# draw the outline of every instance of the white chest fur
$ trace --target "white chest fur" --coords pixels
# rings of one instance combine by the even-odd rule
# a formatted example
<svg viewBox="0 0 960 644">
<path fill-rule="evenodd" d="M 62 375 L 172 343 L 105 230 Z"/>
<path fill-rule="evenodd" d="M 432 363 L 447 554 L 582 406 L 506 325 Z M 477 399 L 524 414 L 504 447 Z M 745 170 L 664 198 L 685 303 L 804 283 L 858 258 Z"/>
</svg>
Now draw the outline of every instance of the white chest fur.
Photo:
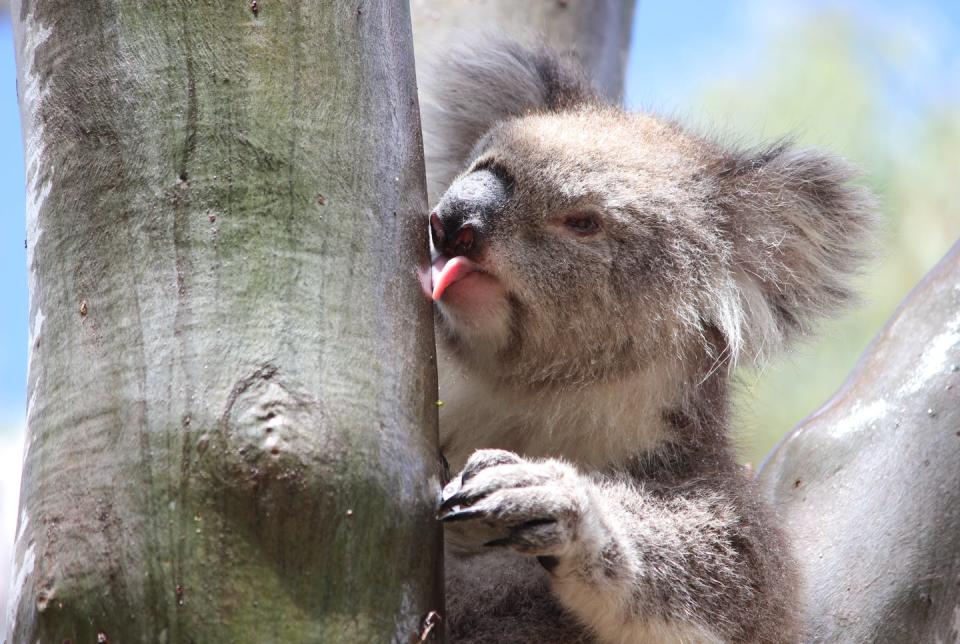
<svg viewBox="0 0 960 644">
<path fill-rule="evenodd" d="M 439 354 L 440 398 L 443 402 L 440 412 L 440 443 L 453 471 L 460 469 L 471 452 L 480 448 L 498 448 L 512 451 L 529 458 L 558 457 L 590 471 L 657 447 L 665 438 L 663 410 L 676 402 L 667 398 L 678 390 L 672 375 L 655 369 L 639 372 L 621 381 L 545 391 L 499 386 L 480 376 L 464 372 L 457 363 L 441 350 Z"/>
</svg>

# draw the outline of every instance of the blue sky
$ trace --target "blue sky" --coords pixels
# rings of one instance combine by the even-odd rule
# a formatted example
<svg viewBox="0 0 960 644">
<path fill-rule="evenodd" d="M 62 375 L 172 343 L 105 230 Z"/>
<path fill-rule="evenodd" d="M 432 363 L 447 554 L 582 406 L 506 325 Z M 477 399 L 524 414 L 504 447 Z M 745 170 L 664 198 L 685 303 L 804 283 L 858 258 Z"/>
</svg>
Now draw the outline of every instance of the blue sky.
<svg viewBox="0 0 960 644">
<path fill-rule="evenodd" d="M 16 80 L 11 24 L 5 13 L 0 20 L 0 196 L 0 302 L 0 398 L 0 433 L 20 427 L 23 421 L 25 402 L 27 331 L 27 289 L 26 276 L 24 172 L 16 88 Z"/>
<path fill-rule="evenodd" d="M 696 109 L 690 99 L 717 74 L 735 74 L 756 63 L 771 35 L 781 32 L 803 13 L 827 8 L 847 11 L 881 31 L 895 33 L 904 47 L 911 50 L 911 73 L 888 78 L 885 88 L 896 111 L 909 118 L 909 114 L 960 90 L 960 2 L 931 0 L 907 3 L 884 0 L 803 3 L 750 0 L 710 3 L 687 0 L 641 0 L 636 16 L 625 99 L 630 107 L 684 114 Z M 24 239 L 24 173 L 15 85 L 15 71 L 10 20 L 4 15 L 0 20 L 0 195 L 0 324 L 0 435 L 23 425 L 27 335 L 27 302 Z"/>
<path fill-rule="evenodd" d="M 894 108 L 906 114 L 919 110 L 948 96 L 955 98 L 960 94 L 960 2 L 953 0 L 918 0 L 911 2 L 896 0 L 807 0 L 803 2 L 776 0 L 732 0 L 720 3 L 706 3 L 695 0 L 639 0 L 633 27 L 633 37 L 626 83 L 626 101 L 630 108 L 685 114 L 697 108 L 693 98 L 717 76 L 743 76 L 761 64 L 771 39 L 781 37 L 808 15 L 823 12 L 835 12 L 849 15 L 868 32 L 877 35 L 878 41 L 857 43 L 864 58 L 876 57 L 876 47 L 896 46 L 902 51 L 903 67 L 883 77 L 887 95 Z"/>
</svg>

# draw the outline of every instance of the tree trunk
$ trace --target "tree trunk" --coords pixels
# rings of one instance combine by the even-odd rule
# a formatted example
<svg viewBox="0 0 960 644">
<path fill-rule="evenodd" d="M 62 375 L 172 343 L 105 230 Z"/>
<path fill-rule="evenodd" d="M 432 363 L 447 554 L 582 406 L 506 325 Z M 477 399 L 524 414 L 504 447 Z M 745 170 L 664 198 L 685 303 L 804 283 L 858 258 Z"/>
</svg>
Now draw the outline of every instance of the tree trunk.
<svg viewBox="0 0 960 644">
<path fill-rule="evenodd" d="M 27 451 L 16 552 L 11 642 L 378 642 L 418 640 L 424 614 L 440 607 L 440 532 L 432 513 L 438 482 L 431 310 L 419 292 L 414 266 L 425 259 L 424 188 L 409 16 L 403 2 L 167 1 L 150 2 L 21 0 L 13 6 L 27 164 L 31 342 Z"/>
<path fill-rule="evenodd" d="M 430 104 L 431 97 L 424 94 L 423 76 L 430 73 L 429 63 L 450 54 L 451 46 L 466 39 L 478 40 L 492 34 L 510 37 L 523 42 L 544 42 L 554 49 L 577 60 L 588 73 L 593 83 L 611 99 L 619 101 L 622 96 L 635 0 L 539 0 L 526 2 L 514 0 L 412 0 L 413 29 L 421 91 L 420 104 Z M 429 196 L 431 204 L 437 201 L 446 187 L 439 178 L 431 177 L 431 159 L 435 157 L 434 148 L 445 145 L 427 135 L 425 139 Z M 424 120 L 424 131 L 429 134 L 431 128 L 430 120 Z"/>
<path fill-rule="evenodd" d="M 915 288 L 868 349 L 844 387 L 821 409 L 804 421 L 776 447 L 759 472 L 759 483 L 787 522 L 806 579 L 808 640 L 814 642 L 957 642 L 960 568 L 960 247 L 958 243 L 933 271 Z"/>
</svg>

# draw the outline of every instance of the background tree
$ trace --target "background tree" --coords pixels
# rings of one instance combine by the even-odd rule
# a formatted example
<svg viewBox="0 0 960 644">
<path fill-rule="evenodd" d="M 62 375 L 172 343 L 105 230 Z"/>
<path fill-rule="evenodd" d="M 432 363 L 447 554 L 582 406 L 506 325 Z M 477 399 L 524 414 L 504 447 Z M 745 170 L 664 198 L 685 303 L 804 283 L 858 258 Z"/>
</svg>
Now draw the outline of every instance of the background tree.
<svg viewBox="0 0 960 644">
<path fill-rule="evenodd" d="M 580 61 L 591 74 L 591 79 L 610 97 L 618 100 L 622 96 L 635 0 L 591 0 L 580 2 L 549 0 L 542 2 L 513 2 L 509 0 L 487 0 L 483 2 L 472 0 L 411 0 L 414 25 L 414 34 L 418 60 L 426 60 L 432 55 L 449 55 L 451 45 L 466 38 L 488 35 L 504 35 L 524 41 L 544 41 L 553 48 Z"/>
<path fill-rule="evenodd" d="M 403 3 L 168 1 L 150 3 L 23 1 L 13 5 L 28 178 L 28 252 L 31 290 L 28 431 L 9 641 L 404 642 L 418 635 L 424 614 L 440 607 L 439 529 L 432 515 L 438 479 L 430 307 L 419 294 L 413 268 L 425 253 L 424 190 L 409 15 Z"/>
<path fill-rule="evenodd" d="M 868 349 L 848 381 L 828 403 L 793 430 L 769 456 L 758 477 L 762 488 L 779 510 L 789 529 L 807 585 L 806 625 L 812 642 L 954 642 L 959 637 L 957 616 L 960 603 L 960 373 L 960 247 L 959 243 L 907 298 Z"/>
<path fill-rule="evenodd" d="M 445 142 L 432 136 L 430 118 L 432 109 L 438 108 L 430 95 L 430 63 L 455 54 L 458 46 L 466 40 L 476 43 L 485 37 L 504 36 L 527 43 L 545 44 L 580 63 L 589 74 L 592 82 L 611 99 L 619 101 L 622 96 L 635 0 L 587 0 L 580 2 L 550 0 L 531 2 L 517 2 L 513 0 L 412 0 L 413 27 L 421 102 L 423 109 L 427 182 L 430 203 L 437 201 L 446 187 L 432 175 L 431 162 L 445 146 Z"/>
</svg>

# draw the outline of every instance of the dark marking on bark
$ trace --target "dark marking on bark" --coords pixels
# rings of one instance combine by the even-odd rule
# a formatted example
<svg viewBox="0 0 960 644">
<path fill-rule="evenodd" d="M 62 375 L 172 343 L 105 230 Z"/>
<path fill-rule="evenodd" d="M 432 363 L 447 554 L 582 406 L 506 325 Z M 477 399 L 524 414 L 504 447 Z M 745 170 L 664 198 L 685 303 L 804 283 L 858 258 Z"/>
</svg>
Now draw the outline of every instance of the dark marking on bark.
<svg viewBox="0 0 960 644">
<path fill-rule="evenodd" d="M 301 91 L 301 49 L 303 40 L 301 30 L 301 7 L 300 3 L 295 3 L 292 8 L 293 28 L 291 50 L 292 54 L 291 85 L 291 94 L 289 122 L 291 122 L 288 159 L 288 187 L 289 208 L 287 225 L 288 233 L 293 234 L 293 225 L 296 218 L 297 209 L 296 204 L 296 192 L 297 148 L 299 132 L 296 110 L 300 103 L 299 99 Z"/>
<path fill-rule="evenodd" d="M 174 264 L 178 297 L 173 323 L 178 352 L 173 365 L 189 365 L 193 349 L 188 342 L 189 335 L 187 331 L 194 318 L 190 305 L 188 276 L 194 275 L 191 252 L 190 220 L 191 196 L 188 171 L 196 146 L 198 115 L 194 58 L 187 7 L 181 9 L 180 36 L 183 42 L 186 79 L 186 134 L 183 140 L 177 176 L 180 183 L 169 191 L 172 208 L 172 228 Z M 170 497 L 177 499 L 176 532 L 182 535 L 187 534 L 194 528 L 190 525 L 191 485 L 194 474 L 194 432 L 190 421 L 194 396 L 193 377 L 185 380 L 185 411 L 180 433 L 179 479 L 175 488 L 170 490 Z M 189 558 L 186 539 L 179 538 L 170 572 L 177 580 L 185 575 L 181 564 Z M 174 636 L 183 629 L 179 612 L 172 625 Z"/>
<path fill-rule="evenodd" d="M 179 179 L 185 183 L 188 179 L 188 167 L 195 151 L 198 125 L 198 104 L 196 92 L 196 82 L 194 62 L 194 55 L 185 7 L 182 11 L 182 36 L 184 40 L 185 56 L 184 64 L 187 78 L 186 132 L 181 158 L 179 172 Z"/>
</svg>

